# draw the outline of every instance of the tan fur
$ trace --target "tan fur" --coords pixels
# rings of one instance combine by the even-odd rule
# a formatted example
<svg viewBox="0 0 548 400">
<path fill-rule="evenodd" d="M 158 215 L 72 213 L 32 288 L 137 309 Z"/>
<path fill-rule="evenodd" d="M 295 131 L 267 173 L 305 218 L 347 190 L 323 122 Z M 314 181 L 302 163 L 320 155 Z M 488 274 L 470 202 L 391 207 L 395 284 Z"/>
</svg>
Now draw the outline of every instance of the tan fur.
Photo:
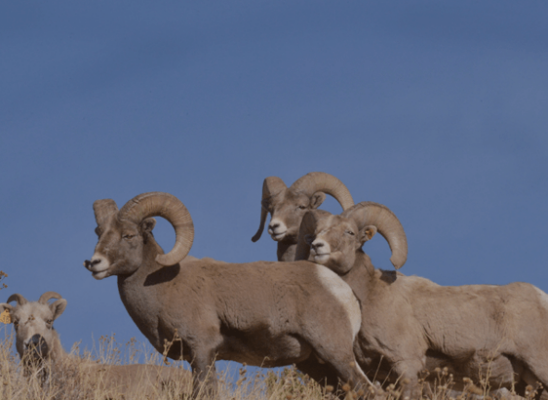
<svg viewBox="0 0 548 400">
<path fill-rule="evenodd" d="M 268 232 L 277 243 L 277 255 L 278 261 L 294 261 L 298 238 L 299 227 L 303 216 L 307 211 L 317 209 L 323 202 L 327 194 L 333 195 L 345 210 L 354 204 L 351 196 L 345 185 L 333 176 L 322 172 L 312 172 L 298 179 L 292 186 L 287 187 L 280 178 L 274 177 L 266 178 L 263 186 L 262 215 L 261 227 L 252 240 L 256 241 L 260 238 L 267 212 L 271 214 L 271 220 L 268 226 Z M 270 186 L 270 190 L 265 190 L 265 185 Z M 311 190 L 311 188 L 326 190 Z M 326 186 L 326 181 L 330 182 Z"/>
<path fill-rule="evenodd" d="M 334 272 L 323 266 L 316 265 L 317 273 L 326 290 L 328 290 L 343 306 L 352 325 L 354 339 L 357 334 L 361 325 L 361 310 L 359 302 L 348 285 L 343 282 Z"/>
<path fill-rule="evenodd" d="M 528 283 L 513 283 L 505 286 L 485 285 L 469 285 L 457 287 L 443 287 L 423 278 L 375 269 L 361 246 L 368 236 L 359 234 L 362 227 L 356 226 L 352 220 L 339 216 L 332 216 L 315 211 L 317 217 L 310 258 L 336 271 L 352 288 L 362 305 L 362 325 L 356 343 L 356 356 L 366 373 L 377 374 L 379 378 L 394 381 L 399 378 L 409 383 L 405 392 L 409 395 L 415 392 L 419 371 L 447 366 L 459 382 L 465 375 L 477 381 L 487 377 L 492 387 L 511 387 L 514 381 L 539 381 L 548 388 L 548 295 Z M 325 248 L 329 249 L 329 257 L 318 257 L 316 253 Z"/>
<path fill-rule="evenodd" d="M 153 396 L 165 386 L 169 386 L 175 383 L 190 379 L 190 372 L 182 369 L 162 366 L 140 364 L 126 365 L 107 365 L 80 359 L 67 354 L 61 344 L 57 331 L 53 328 L 53 320 L 63 313 L 66 302 L 65 298 L 48 305 L 37 302 L 28 302 L 22 305 L 18 304 L 14 307 L 5 303 L 0 303 L 0 309 L 9 309 L 15 325 L 16 335 L 16 347 L 20 357 L 27 364 L 27 371 L 30 371 L 31 364 L 36 364 L 38 360 L 33 358 L 32 347 L 27 347 L 26 343 L 37 334 L 44 339 L 46 349 L 41 352 L 43 357 L 38 364 L 43 368 L 49 364 L 51 368 L 52 379 L 57 380 L 69 379 L 73 377 L 93 375 L 100 391 L 105 393 L 108 398 L 123 395 L 127 400 Z M 56 304 L 62 305 L 60 312 L 55 313 Z M 52 321 L 49 325 L 47 321 Z"/>
<path fill-rule="evenodd" d="M 119 218 L 115 214 L 110 218 L 97 218 L 102 224 L 99 229 L 100 237 L 92 259 L 86 262 L 86 268 L 100 279 L 117 274 L 120 296 L 129 314 L 141 331 L 159 352 L 164 352 L 164 341 L 178 339 L 167 355 L 173 359 L 183 359 L 191 363 L 194 375 L 194 391 L 205 383 L 209 394 L 215 397 L 216 389 L 214 360 L 232 360 L 253 365 L 269 367 L 288 365 L 318 358 L 330 365 L 342 381 L 350 381 L 357 387 L 371 384 L 356 364 L 353 349 L 353 340 L 360 315 L 357 311 L 357 303 L 349 287 L 333 273 L 321 266 L 305 261 L 288 263 L 272 262 L 258 262 L 242 264 L 226 263 L 209 258 L 199 259 L 188 257 L 177 264 L 165 267 L 155 262 L 157 255 L 164 253 L 152 236 L 153 224 L 136 223 Z"/>
</svg>

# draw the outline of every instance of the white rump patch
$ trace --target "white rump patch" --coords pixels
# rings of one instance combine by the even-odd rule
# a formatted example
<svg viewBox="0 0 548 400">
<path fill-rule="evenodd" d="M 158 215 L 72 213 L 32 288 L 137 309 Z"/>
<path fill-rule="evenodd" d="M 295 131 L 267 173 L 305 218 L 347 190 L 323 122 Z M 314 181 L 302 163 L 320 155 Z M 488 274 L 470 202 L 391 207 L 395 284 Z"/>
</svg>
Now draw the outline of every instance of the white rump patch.
<svg viewBox="0 0 548 400">
<path fill-rule="evenodd" d="M 346 311 L 352 327 L 353 333 L 353 339 L 355 338 L 361 327 L 361 311 L 359 303 L 352 290 L 336 273 L 324 266 L 315 264 L 318 275 L 325 288 L 335 296 Z"/>
<path fill-rule="evenodd" d="M 534 287 L 537 291 L 539 293 L 540 301 L 542 305 L 546 310 L 548 313 L 548 294 L 547 294 L 540 289 L 534 286 Z"/>
</svg>

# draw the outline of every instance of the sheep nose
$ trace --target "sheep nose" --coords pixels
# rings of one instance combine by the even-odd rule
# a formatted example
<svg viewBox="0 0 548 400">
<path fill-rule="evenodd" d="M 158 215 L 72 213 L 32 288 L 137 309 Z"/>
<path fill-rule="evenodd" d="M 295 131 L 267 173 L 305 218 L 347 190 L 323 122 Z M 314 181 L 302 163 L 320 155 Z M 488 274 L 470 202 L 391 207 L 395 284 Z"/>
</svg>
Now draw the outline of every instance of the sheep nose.
<svg viewBox="0 0 548 400">
<path fill-rule="evenodd" d="M 39 344 L 42 337 L 41 335 L 37 334 L 36 334 L 32 336 L 29 342 L 29 345 L 33 345 L 35 346 Z"/>
<path fill-rule="evenodd" d="M 31 351 L 31 355 L 36 359 L 39 359 L 47 356 L 49 351 L 47 343 L 43 336 L 39 334 L 34 334 L 29 340 L 26 344 L 26 348 Z"/>
<path fill-rule="evenodd" d="M 311 245 L 311 247 L 315 250 L 320 248 L 324 246 L 324 243 L 322 242 L 313 242 Z"/>
<path fill-rule="evenodd" d="M 84 265 L 85 268 L 89 270 L 92 267 L 100 263 L 101 261 L 101 259 L 96 259 L 96 260 L 89 261 L 91 260 L 85 260 Z"/>
<path fill-rule="evenodd" d="M 280 226 L 279 223 L 274 223 L 276 224 L 271 224 L 269 225 L 269 229 L 274 231 L 274 230 Z"/>
</svg>

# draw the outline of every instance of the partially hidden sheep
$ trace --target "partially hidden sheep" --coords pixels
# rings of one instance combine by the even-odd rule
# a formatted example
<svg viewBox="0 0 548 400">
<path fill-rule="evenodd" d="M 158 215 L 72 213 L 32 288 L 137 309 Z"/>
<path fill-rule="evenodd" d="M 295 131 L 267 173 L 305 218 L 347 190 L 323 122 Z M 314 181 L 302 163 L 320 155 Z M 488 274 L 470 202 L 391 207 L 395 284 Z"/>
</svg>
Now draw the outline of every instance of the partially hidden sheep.
<svg viewBox="0 0 548 400">
<path fill-rule="evenodd" d="M 427 279 L 376 269 L 362 249 L 363 244 L 379 232 L 388 242 L 392 251 L 391 261 L 397 270 L 405 263 L 407 256 L 406 236 L 398 219 L 387 207 L 371 202 L 362 202 L 336 216 L 321 210 L 310 211 L 302 218 L 296 259 L 308 259 L 330 268 L 352 287 L 362 306 L 362 325 L 357 337 L 355 349 L 356 358 L 365 372 L 393 382 L 398 379 L 404 386 L 404 397 L 417 397 L 419 373 L 425 369 L 432 370 L 437 367 L 447 367 L 461 385 L 463 377 L 468 377 L 477 382 L 486 378 L 493 389 L 501 387 L 512 388 L 513 384 L 522 395 L 527 384 L 537 388 L 537 382 L 548 388 L 548 295 L 529 283 L 514 283 L 503 286 L 490 285 L 440 286 Z"/>
<path fill-rule="evenodd" d="M 41 368 L 41 374 L 49 369 L 52 375 L 48 380 L 59 383 L 68 378 L 86 380 L 88 388 L 92 382 L 96 382 L 95 390 L 109 398 L 119 398 L 132 399 L 143 398 L 147 395 L 152 398 L 162 390 L 177 387 L 185 387 L 185 385 L 177 382 L 187 382 L 187 388 L 190 384 L 190 372 L 181 368 L 143 364 L 115 365 L 103 364 L 73 356 L 66 353 L 61 344 L 58 333 L 53 326 L 54 322 L 64 311 L 68 302 L 57 293 L 49 291 L 43 294 L 38 301 L 28 301 L 20 294 L 12 294 L 6 303 L 0 303 L 0 310 L 9 310 L 11 322 L 13 322 L 16 334 L 16 348 L 28 374 L 32 371 Z M 13 302 L 17 303 L 15 307 L 8 303 Z M 56 300 L 49 304 L 52 299 Z"/>
</svg>

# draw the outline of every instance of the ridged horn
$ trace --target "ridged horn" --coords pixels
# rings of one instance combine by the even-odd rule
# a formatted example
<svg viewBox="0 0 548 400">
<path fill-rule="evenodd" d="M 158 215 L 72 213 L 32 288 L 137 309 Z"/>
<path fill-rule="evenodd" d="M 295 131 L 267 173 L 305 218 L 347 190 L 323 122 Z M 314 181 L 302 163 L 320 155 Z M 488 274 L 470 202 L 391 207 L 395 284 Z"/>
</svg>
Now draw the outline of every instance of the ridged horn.
<svg viewBox="0 0 548 400">
<path fill-rule="evenodd" d="M 174 246 L 170 252 L 166 254 L 156 256 L 156 260 L 160 265 L 168 266 L 176 264 L 185 258 L 192 246 L 194 235 L 194 229 L 192 220 L 190 214 L 187 209 L 181 201 L 171 194 L 160 192 L 150 192 L 136 196 L 125 204 L 118 214 L 118 220 L 128 220 L 136 224 L 140 223 L 145 219 L 150 217 L 159 216 L 164 218 L 170 222 L 174 229 L 176 234 L 176 238 Z"/>
<path fill-rule="evenodd" d="M 353 219 L 357 223 L 359 230 L 368 225 L 374 225 L 378 231 L 387 241 L 392 252 L 391 261 L 395 268 L 398 269 L 402 267 L 406 261 L 408 250 L 406 235 L 400 222 L 393 212 L 386 206 L 373 202 L 362 202 L 340 214 L 344 217 Z"/>
<path fill-rule="evenodd" d="M 93 207 L 96 221 L 98 226 L 100 226 L 105 222 L 106 222 L 111 215 L 118 212 L 118 208 L 114 200 L 110 199 L 101 199 L 103 200 L 98 200 L 93 203 Z"/>
<path fill-rule="evenodd" d="M 38 301 L 39 303 L 43 304 L 47 304 L 49 300 L 53 298 L 59 300 L 57 299 L 61 299 L 63 297 L 61 295 L 57 293 L 52 291 L 48 291 L 41 295 Z"/>
<path fill-rule="evenodd" d="M 9 303 L 13 301 L 16 301 L 19 306 L 21 306 L 29 302 L 20 294 L 16 293 L 14 294 L 13 294 L 8 298 L 7 303 Z"/>
<path fill-rule="evenodd" d="M 330 195 L 336 199 L 341 205 L 344 211 L 346 210 L 355 204 L 349 191 L 343 183 L 337 178 L 332 175 L 322 172 L 310 172 L 300 178 L 291 185 L 290 189 L 297 191 L 305 192 L 308 196 L 312 196 L 315 192 L 322 192 Z"/>
<path fill-rule="evenodd" d="M 264 205 L 264 201 L 288 188 L 281 179 L 277 177 L 272 176 L 266 178 L 263 183 L 261 206 L 260 226 L 258 230 L 251 240 L 255 242 L 260 239 L 264 228 L 267 216 L 269 211 Z"/>
</svg>

